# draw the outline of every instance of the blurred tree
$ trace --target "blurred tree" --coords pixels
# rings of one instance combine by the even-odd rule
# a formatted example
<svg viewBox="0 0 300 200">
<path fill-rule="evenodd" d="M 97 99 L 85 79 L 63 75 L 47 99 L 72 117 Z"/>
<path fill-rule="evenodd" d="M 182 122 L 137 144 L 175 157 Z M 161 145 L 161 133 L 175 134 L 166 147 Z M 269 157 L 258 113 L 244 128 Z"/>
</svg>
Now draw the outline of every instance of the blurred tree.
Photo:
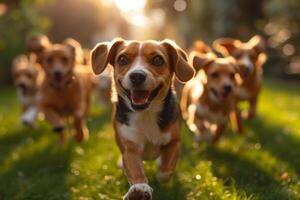
<svg viewBox="0 0 300 200">
<path fill-rule="evenodd" d="M 293 75 L 298 78 L 300 77 L 300 47 L 299 49 L 300 39 L 299 35 L 300 33 L 300 17 L 299 13 L 300 5 L 300 1 L 294 0 L 276 0 L 272 1 L 267 1 L 265 8 L 265 12 L 268 17 L 266 20 L 266 25 L 264 28 L 264 30 L 269 37 L 268 44 L 273 48 L 277 50 L 277 54 L 273 55 L 273 63 L 276 67 L 280 62 L 281 67 L 273 68 L 273 71 L 278 74 Z M 278 53 L 280 56 L 279 58 Z"/>
<path fill-rule="evenodd" d="M 7 83 L 10 79 L 10 69 L 11 61 L 16 55 L 25 51 L 25 41 L 28 36 L 33 34 L 40 33 L 44 33 L 49 26 L 49 22 L 46 18 L 41 16 L 39 12 L 38 7 L 44 0 L 5 0 L 1 5 L 6 7 L 5 12 L 0 15 L 0 79 L 0 84 Z"/>
</svg>

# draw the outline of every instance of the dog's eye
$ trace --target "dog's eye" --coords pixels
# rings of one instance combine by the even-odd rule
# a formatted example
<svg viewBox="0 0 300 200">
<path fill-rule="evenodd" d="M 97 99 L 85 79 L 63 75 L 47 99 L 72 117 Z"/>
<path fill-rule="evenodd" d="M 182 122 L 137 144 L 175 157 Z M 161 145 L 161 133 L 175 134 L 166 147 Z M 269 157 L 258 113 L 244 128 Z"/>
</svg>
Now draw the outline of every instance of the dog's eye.
<svg viewBox="0 0 300 200">
<path fill-rule="evenodd" d="M 215 72 L 210 75 L 213 79 L 217 79 L 219 77 L 219 73 L 217 72 Z"/>
<path fill-rule="evenodd" d="M 46 59 L 47 64 L 52 64 L 53 60 L 54 59 L 50 57 Z"/>
<path fill-rule="evenodd" d="M 33 77 L 32 74 L 28 73 L 25 75 L 30 79 Z"/>
<path fill-rule="evenodd" d="M 230 76 L 230 77 L 233 81 L 235 77 L 235 73 L 231 73 Z"/>
<path fill-rule="evenodd" d="M 157 55 L 158 56 L 153 57 L 150 62 L 151 62 L 152 65 L 157 66 L 161 66 L 165 63 L 163 58 L 162 57 Z"/>
<path fill-rule="evenodd" d="M 117 61 L 118 64 L 122 66 L 129 64 L 129 60 L 125 55 L 121 55 L 121 57 L 120 55 Z"/>
<path fill-rule="evenodd" d="M 62 57 L 61 60 L 64 64 L 67 64 L 69 60 L 67 57 Z"/>
</svg>

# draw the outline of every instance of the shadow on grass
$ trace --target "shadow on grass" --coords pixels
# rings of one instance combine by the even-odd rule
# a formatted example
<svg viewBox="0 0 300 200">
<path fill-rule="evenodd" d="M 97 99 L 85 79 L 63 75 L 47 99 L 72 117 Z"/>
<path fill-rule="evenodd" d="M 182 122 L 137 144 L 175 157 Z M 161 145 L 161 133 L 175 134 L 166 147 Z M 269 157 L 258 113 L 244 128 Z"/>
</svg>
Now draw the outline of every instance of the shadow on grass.
<svg viewBox="0 0 300 200">
<path fill-rule="evenodd" d="M 42 138 L 42 136 L 33 143 L 34 147 L 27 147 L 30 148 L 35 148 L 30 150 L 24 150 L 27 153 L 24 156 L 21 149 L 19 158 L 10 163 L 9 169 L 1 173 L 0 188 L 0 195 L 1 199 L 46 199 L 51 197 L 51 199 L 68 199 L 68 189 L 64 182 L 65 175 L 68 171 L 69 166 L 70 156 L 72 149 L 70 148 L 59 149 L 55 140 L 48 142 L 46 137 Z"/>
<path fill-rule="evenodd" d="M 266 124 L 260 117 L 256 119 L 248 122 L 247 125 L 251 129 L 252 129 L 255 134 L 256 138 L 261 145 L 263 149 L 269 151 L 273 155 L 279 159 L 286 162 L 291 167 L 297 172 L 298 176 L 300 176 L 300 153 L 299 149 L 300 145 L 300 140 L 295 137 L 291 134 L 284 130 L 284 127 L 273 125 L 271 126 Z"/>
<path fill-rule="evenodd" d="M 213 172 L 216 176 L 226 180 L 227 179 L 230 184 L 232 178 L 237 188 L 241 189 L 248 194 L 255 194 L 255 196 L 265 198 L 269 196 L 269 199 L 276 197 L 276 199 L 295 199 L 295 197 L 288 191 L 284 188 L 284 184 L 277 180 L 272 176 L 272 172 L 265 171 L 260 167 L 258 163 L 249 161 L 242 156 L 230 151 L 222 150 L 215 146 L 216 147 L 211 147 L 204 151 L 205 156 L 212 160 L 214 164 L 212 168 Z M 297 172 L 298 176 L 300 171 L 300 151 L 298 151 L 300 145 L 300 141 L 291 135 L 286 134 L 282 127 L 274 125 L 271 126 L 266 124 L 261 118 L 256 118 L 255 120 L 247 122 L 247 128 L 253 131 L 255 135 L 253 140 L 261 144 L 261 149 L 268 152 L 277 159 L 285 162 L 290 167 Z M 244 139 L 252 140 L 252 138 L 247 138 L 246 134 Z M 269 195 L 270 191 L 273 195 Z"/>
<path fill-rule="evenodd" d="M 37 130 L 32 130 L 25 127 L 22 127 L 14 131 L 9 132 L 2 136 L 0 142 L 0 165 L 8 165 L 0 171 L 0 200 L 13 199 L 70 199 L 71 195 L 69 186 L 67 183 L 66 178 L 70 171 L 70 165 L 73 157 L 74 147 L 77 146 L 72 140 L 68 145 L 62 147 L 58 147 L 58 138 L 49 130 L 43 126 Z M 92 135 L 99 130 L 110 120 L 109 113 L 111 113 L 110 109 L 107 109 L 97 115 L 93 115 L 88 122 L 88 126 Z M 12 154 L 16 154 L 18 158 L 12 159 Z M 83 145 L 88 145 L 88 143 Z"/>
<path fill-rule="evenodd" d="M 31 129 L 24 127 L 18 129 L 17 130 L 12 132 L 12 131 L 7 132 L 6 134 L 1 136 L 0 141 L 0 165 L 4 164 L 3 163 L 9 155 L 16 147 L 24 145 L 27 142 L 31 142 L 39 138 L 39 135 L 36 133 L 40 130 L 35 131 Z"/>
<path fill-rule="evenodd" d="M 109 108 L 101 109 L 100 113 L 93 113 L 89 116 L 87 121 L 87 125 L 89 128 L 91 134 L 96 133 L 102 128 L 105 124 L 110 123 L 111 119 L 112 108 L 111 107 L 107 107 Z"/>
<path fill-rule="evenodd" d="M 164 184 L 160 183 L 154 179 L 150 179 L 150 184 L 153 188 L 154 190 L 154 199 L 158 199 L 169 200 L 181 200 L 186 199 L 186 194 L 187 196 L 188 191 L 182 184 L 178 179 L 178 178 L 175 173 L 172 178 L 172 182 L 167 184 Z"/>
<path fill-rule="evenodd" d="M 219 177 L 225 180 L 225 184 L 231 185 L 233 182 L 238 189 L 246 192 L 247 196 L 253 194 L 257 197 L 265 199 L 274 199 L 275 196 L 277 200 L 278 199 L 294 199 L 292 195 L 288 191 L 283 188 L 281 183 L 279 182 L 266 172 L 254 163 L 243 158 L 231 152 L 222 151 L 216 148 L 210 148 L 207 153 L 207 155 L 213 162 L 212 169 L 215 176 Z M 273 194 L 268 198 L 270 191 Z"/>
</svg>

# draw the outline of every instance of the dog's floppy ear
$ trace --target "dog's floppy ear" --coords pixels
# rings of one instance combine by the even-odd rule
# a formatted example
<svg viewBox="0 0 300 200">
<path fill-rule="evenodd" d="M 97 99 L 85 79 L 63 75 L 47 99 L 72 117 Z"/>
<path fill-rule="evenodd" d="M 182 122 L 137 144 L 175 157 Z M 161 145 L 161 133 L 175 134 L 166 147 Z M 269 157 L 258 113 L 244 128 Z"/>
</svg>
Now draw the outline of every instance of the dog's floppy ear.
<svg viewBox="0 0 300 200">
<path fill-rule="evenodd" d="M 204 69 L 212 63 L 216 57 L 215 55 L 210 53 L 208 54 L 200 54 L 194 51 L 192 52 L 191 52 L 190 56 L 189 56 L 193 66 L 196 71 L 199 71 L 200 69 Z"/>
<path fill-rule="evenodd" d="M 263 53 L 266 51 L 266 44 L 265 40 L 262 36 L 258 35 L 253 36 L 248 42 L 247 45 L 251 46 L 250 47 L 255 49 L 258 54 Z"/>
<path fill-rule="evenodd" d="M 247 44 L 248 46 L 249 44 L 249 48 L 253 48 L 257 54 L 257 59 L 255 65 L 258 67 L 262 67 L 267 60 L 267 54 L 265 52 L 267 47 L 265 39 L 261 36 L 259 35 L 255 35 L 255 36 L 251 38 Z"/>
<path fill-rule="evenodd" d="M 83 52 L 81 44 L 79 42 L 72 38 L 69 38 L 65 39 L 62 43 L 66 45 L 71 48 L 71 49 L 73 53 L 74 58 L 77 63 L 83 63 Z"/>
<path fill-rule="evenodd" d="M 194 42 L 193 45 L 192 50 L 197 52 L 200 53 L 206 54 L 207 53 L 213 52 L 211 48 L 203 41 L 202 40 L 198 40 Z"/>
<path fill-rule="evenodd" d="M 114 59 L 116 52 L 116 51 L 120 45 L 124 43 L 124 40 L 120 38 L 118 38 L 110 42 L 105 42 L 97 44 L 93 50 L 91 52 L 91 61 L 93 72 L 98 75 L 104 71 L 108 64 L 109 63 L 113 64 Z"/>
<path fill-rule="evenodd" d="M 235 39 L 229 38 L 222 38 L 215 40 L 213 43 L 213 48 L 217 51 L 224 55 L 224 56 L 228 56 L 232 55 L 233 51 L 237 48 L 242 44 L 241 41 Z"/>
<path fill-rule="evenodd" d="M 29 62 L 28 58 L 25 54 L 21 54 L 17 56 L 13 59 L 12 64 L 12 71 L 15 71 L 17 67 L 21 64 L 28 64 Z"/>
<path fill-rule="evenodd" d="M 45 50 L 51 46 L 51 43 L 46 35 L 37 35 L 30 37 L 27 41 L 27 45 L 26 45 L 29 52 L 35 54 L 36 60 L 36 61 L 40 63 L 42 59 L 42 55 Z"/>
<path fill-rule="evenodd" d="M 172 66 L 176 76 L 178 80 L 182 82 L 186 82 L 193 78 L 193 77 L 195 73 L 194 69 L 190 66 L 188 62 L 188 58 L 185 52 L 174 42 L 170 40 L 164 40 L 163 42 L 162 40 L 162 45 L 167 49 L 171 63 L 171 67 Z"/>
<path fill-rule="evenodd" d="M 51 45 L 51 43 L 46 35 L 37 35 L 30 37 L 27 41 L 27 48 L 29 52 L 38 53 L 44 50 Z"/>
</svg>

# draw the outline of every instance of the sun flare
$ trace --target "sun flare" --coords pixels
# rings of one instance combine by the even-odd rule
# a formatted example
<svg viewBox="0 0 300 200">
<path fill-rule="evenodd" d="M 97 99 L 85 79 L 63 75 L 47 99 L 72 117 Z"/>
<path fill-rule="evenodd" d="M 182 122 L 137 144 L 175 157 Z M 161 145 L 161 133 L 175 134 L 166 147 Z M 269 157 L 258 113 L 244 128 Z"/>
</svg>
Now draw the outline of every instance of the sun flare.
<svg viewBox="0 0 300 200">
<path fill-rule="evenodd" d="M 133 11 L 142 11 L 144 9 L 146 2 L 146 0 L 113 0 L 113 1 L 118 8 L 122 11 L 126 12 Z"/>
</svg>

